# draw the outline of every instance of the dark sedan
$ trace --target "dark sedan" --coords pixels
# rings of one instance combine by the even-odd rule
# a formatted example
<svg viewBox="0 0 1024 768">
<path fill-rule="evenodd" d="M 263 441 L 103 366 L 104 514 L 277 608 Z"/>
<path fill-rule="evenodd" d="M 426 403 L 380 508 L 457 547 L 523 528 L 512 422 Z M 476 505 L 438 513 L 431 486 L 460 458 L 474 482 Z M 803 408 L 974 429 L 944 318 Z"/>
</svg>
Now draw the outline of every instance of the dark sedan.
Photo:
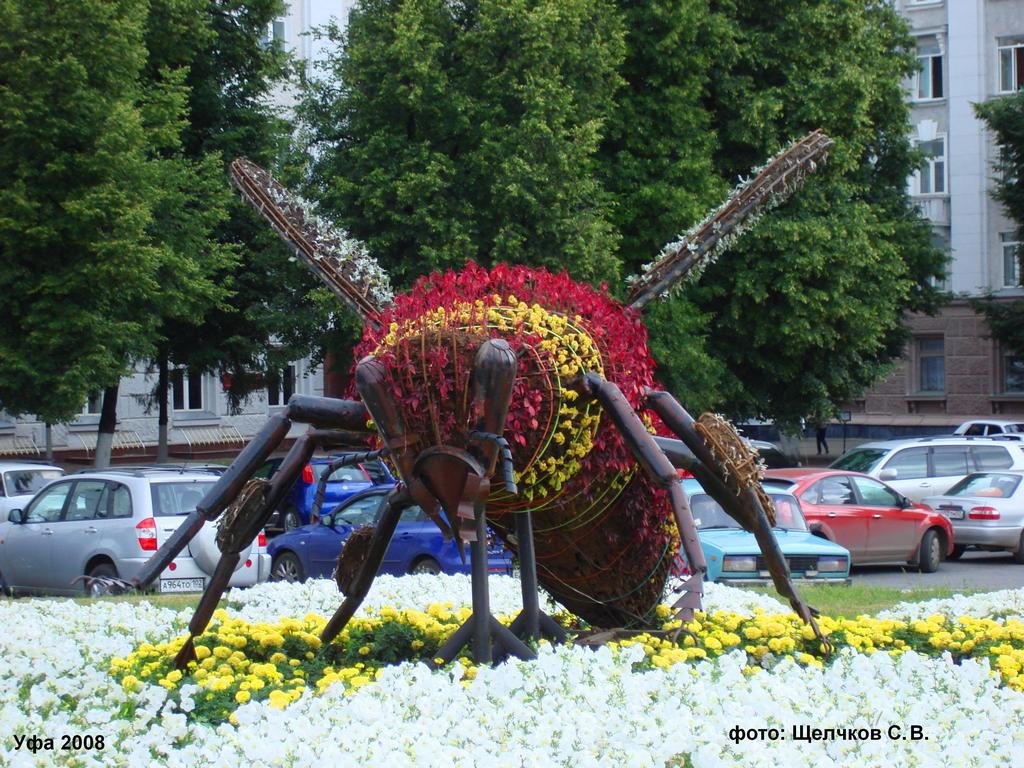
<svg viewBox="0 0 1024 768">
<path fill-rule="evenodd" d="M 354 496 L 324 515 L 317 524 L 303 526 L 275 537 L 267 547 L 272 559 L 271 580 L 286 581 L 300 581 L 310 577 L 331 577 L 339 552 L 353 531 L 363 525 L 375 525 L 383 512 L 383 502 L 393 485 L 375 487 Z M 437 527 L 420 507 L 413 505 L 404 510 L 378 573 L 396 575 L 413 574 L 470 573 L 469 546 L 465 547 L 466 561 L 462 561 L 454 540 L 446 541 Z M 510 574 L 512 570 L 511 553 L 496 541 L 489 546 L 488 569 L 490 573 Z"/>
</svg>

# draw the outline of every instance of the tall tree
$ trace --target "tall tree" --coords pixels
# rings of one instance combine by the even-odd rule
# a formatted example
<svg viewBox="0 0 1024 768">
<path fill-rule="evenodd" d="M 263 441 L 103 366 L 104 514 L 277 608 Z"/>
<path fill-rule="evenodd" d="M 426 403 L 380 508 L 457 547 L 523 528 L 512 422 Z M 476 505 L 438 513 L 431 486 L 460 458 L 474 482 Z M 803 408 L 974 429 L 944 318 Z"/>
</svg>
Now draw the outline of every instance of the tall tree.
<svg viewBox="0 0 1024 768">
<path fill-rule="evenodd" d="M 335 213 L 374 252 L 399 286 L 430 269 L 461 265 L 470 258 L 485 264 L 506 261 L 568 268 L 577 277 L 594 280 L 616 276 L 615 233 L 609 221 L 609 199 L 596 175 L 596 155 L 605 117 L 611 111 L 623 49 L 621 26 L 610 7 L 595 0 L 478 0 L 455 4 L 440 0 L 366 0 L 352 9 L 345 33 L 333 27 L 327 34 L 341 47 L 326 61 L 326 76 L 314 83 L 303 109 L 313 140 L 313 181 L 324 210 Z"/>
<path fill-rule="evenodd" d="M 267 32 L 273 20 L 284 13 L 284 0 L 154 0 L 147 40 L 153 74 L 170 65 L 187 71 L 188 121 L 183 131 L 183 155 L 198 164 L 217 167 L 221 186 L 226 189 L 226 167 L 235 157 L 246 155 L 261 164 L 285 172 L 292 125 L 283 115 L 287 110 L 274 104 L 274 92 L 288 81 L 290 63 L 284 50 L 268 39 Z M 227 216 L 217 226 L 213 238 L 221 247 L 237 254 L 238 264 L 225 263 L 216 274 L 216 283 L 230 289 L 232 296 L 188 317 L 171 317 L 161 330 L 162 340 L 156 360 L 165 382 L 167 366 L 186 367 L 194 374 L 224 371 L 232 384 L 228 403 L 237 408 L 260 384 L 264 375 L 308 354 L 320 360 L 325 345 L 338 335 L 347 340 L 345 321 L 337 321 L 328 293 L 293 259 L 250 207 L 233 196 L 227 202 Z M 157 397 L 162 425 L 167 423 L 166 394 Z"/>
<path fill-rule="evenodd" d="M 993 193 L 994 198 L 1002 203 L 1007 214 L 1016 223 L 1018 243 L 1024 235 L 1024 92 L 1020 92 L 976 105 L 975 112 L 990 128 L 999 147 L 999 155 L 996 165 L 997 179 Z M 974 307 L 985 315 L 992 336 L 1005 346 L 1013 355 L 1024 358 L 1024 300 L 1000 301 L 990 295 L 973 301 Z M 1017 257 L 1019 275 L 1024 275 L 1024 254 L 1018 246 Z"/>
<path fill-rule="evenodd" d="M 708 352 L 727 369 L 721 381 L 721 407 L 734 415 L 772 417 L 791 424 L 810 411 L 829 412 L 870 385 L 901 354 L 906 335 L 901 316 L 906 311 L 934 311 L 941 299 L 930 282 L 944 274 L 945 255 L 932 245 L 930 226 L 912 207 L 904 188 L 915 161 L 907 138 L 910 123 L 902 83 L 917 67 L 906 26 L 889 3 L 875 0 L 768 0 L 755 6 L 736 0 L 718 0 L 710 5 L 729 32 L 718 40 L 707 103 L 719 132 L 715 163 L 721 177 L 733 180 L 795 136 L 820 126 L 837 141 L 827 168 L 812 178 L 800 194 L 765 220 L 710 268 L 689 296 L 709 318 Z"/>
<path fill-rule="evenodd" d="M 0 402 L 9 413 L 34 413 L 47 422 L 66 421 L 80 411 L 88 393 L 116 383 L 130 360 L 151 352 L 159 317 L 139 311 L 160 288 L 157 275 L 168 254 L 152 236 L 154 214 L 161 192 L 153 164 L 151 131 L 173 130 L 159 104 L 167 94 L 148 93 L 139 78 L 147 57 L 143 41 L 147 4 L 138 0 L 85 0 L 75 4 L 2 0 L 6 31 L 0 40 L 0 294 Z"/>
</svg>

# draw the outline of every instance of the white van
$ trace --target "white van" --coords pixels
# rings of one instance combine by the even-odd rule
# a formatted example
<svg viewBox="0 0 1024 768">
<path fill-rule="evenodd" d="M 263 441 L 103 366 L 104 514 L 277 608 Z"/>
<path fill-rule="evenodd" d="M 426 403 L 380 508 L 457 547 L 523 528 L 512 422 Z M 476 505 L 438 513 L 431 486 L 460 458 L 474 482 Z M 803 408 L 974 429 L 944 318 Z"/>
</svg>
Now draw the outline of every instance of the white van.
<svg viewBox="0 0 1024 768">
<path fill-rule="evenodd" d="M 941 495 L 970 472 L 1007 469 L 1024 469 L 1024 443 L 995 438 L 943 436 L 939 437 L 881 441 L 866 443 L 848 451 L 831 464 L 831 468 L 862 472 L 883 481 L 917 503 L 926 496 Z"/>
</svg>

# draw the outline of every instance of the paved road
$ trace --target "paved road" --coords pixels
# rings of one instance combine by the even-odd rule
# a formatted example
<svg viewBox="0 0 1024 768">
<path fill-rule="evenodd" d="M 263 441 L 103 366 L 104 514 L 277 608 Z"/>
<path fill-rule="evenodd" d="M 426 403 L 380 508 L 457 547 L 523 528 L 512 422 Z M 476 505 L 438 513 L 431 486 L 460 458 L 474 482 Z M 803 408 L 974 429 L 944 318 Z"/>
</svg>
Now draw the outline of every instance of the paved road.
<svg viewBox="0 0 1024 768">
<path fill-rule="evenodd" d="M 959 561 L 944 561 L 936 573 L 923 574 L 907 567 L 891 566 L 854 566 L 852 576 L 854 584 L 884 586 L 904 588 L 942 587 L 980 589 L 986 591 L 1024 587 L 1024 565 L 1015 564 L 1009 554 L 1005 553 L 967 551 Z"/>
</svg>

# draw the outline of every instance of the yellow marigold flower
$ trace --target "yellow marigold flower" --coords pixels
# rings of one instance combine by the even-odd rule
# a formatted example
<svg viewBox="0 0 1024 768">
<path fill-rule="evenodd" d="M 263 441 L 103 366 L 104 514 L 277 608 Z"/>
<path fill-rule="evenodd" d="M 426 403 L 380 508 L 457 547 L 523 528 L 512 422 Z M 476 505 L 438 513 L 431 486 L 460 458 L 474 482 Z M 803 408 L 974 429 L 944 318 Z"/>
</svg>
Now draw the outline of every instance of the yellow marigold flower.
<svg viewBox="0 0 1024 768">
<path fill-rule="evenodd" d="M 235 701 L 241 704 L 244 704 L 250 700 L 251 696 L 248 690 L 239 690 L 234 697 Z"/>
</svg>

